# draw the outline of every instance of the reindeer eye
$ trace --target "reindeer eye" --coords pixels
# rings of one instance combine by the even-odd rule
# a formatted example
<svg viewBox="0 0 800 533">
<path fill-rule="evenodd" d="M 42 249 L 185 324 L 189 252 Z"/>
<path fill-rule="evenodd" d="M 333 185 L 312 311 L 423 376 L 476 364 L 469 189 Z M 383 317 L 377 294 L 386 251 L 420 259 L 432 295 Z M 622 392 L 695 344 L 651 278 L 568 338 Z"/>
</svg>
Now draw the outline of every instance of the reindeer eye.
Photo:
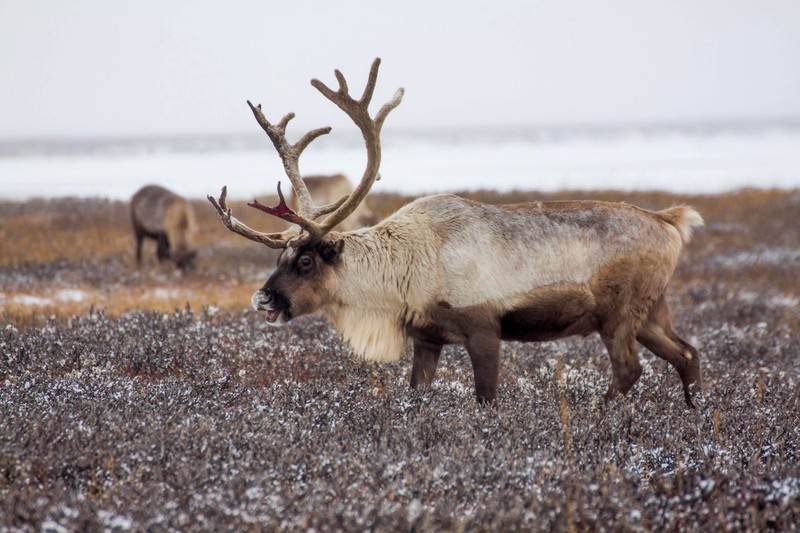
<svg viewBox="0 0 800 533">
<path fill-rule="evenodd" d="M 298 262 L 298 266 L 302 269 L 307 269 L 313 266 L 314 261 L 311 257 L 306 255 L 299 258 Z"/>
</svg>

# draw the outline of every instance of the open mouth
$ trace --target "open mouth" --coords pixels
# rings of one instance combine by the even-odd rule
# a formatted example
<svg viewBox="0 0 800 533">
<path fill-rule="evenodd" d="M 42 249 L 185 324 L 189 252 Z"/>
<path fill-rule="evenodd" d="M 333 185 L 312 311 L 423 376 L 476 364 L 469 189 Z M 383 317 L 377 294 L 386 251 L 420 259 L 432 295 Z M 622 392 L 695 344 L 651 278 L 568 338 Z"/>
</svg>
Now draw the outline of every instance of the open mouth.
<svg viewBox="0 0 800 533">
<path fill-rule="evenodd" d="M 282 310 L 276 309 L 269 309 L 265 311 L 266 313 L 266 320 L 271 323 L 273 323 L 279 318 L 282 313 Z"/>
<path fill-rule="evenodd" d="M 274 292 L 270 293 L 266 293 L 263 291 L 257 291 L 252 297 L 251 301 L 254 308 L 258 311 L 265 313 L 267 322 L 272 325 L 278 325 L 286 323 L 290 320 L 289 304 L 287 300 L 280 295 Z"/>
</svg>

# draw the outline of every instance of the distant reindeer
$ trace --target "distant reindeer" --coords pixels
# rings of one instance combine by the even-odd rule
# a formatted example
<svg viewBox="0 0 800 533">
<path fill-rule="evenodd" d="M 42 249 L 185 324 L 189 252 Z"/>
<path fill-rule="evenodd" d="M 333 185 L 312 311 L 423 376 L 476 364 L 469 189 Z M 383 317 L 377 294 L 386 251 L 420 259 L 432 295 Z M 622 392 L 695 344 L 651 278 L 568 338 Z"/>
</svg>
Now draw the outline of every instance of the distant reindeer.
<svg viewBox="0 0 800 533">
<path fill-rule="evenodd" d="M 325 127 L 308 132 L 293 145 L 286 140 L 285 129 L 293 114 L 286 115 L 276 126 L 266 120 L 259 106 L 248 103 L 256 119 L 275 145 L 299 203 L 297 211 L 288 208 L 278 185 L 279 204 L 271 208 L 255 201 L 249 205 L 301 227 L 275 234 L 258 232 L 238 221 L 226 206 L 226 186 L 217 200 L 208 196 L 227 229 L 267 246 L 283 249 L 276 270 L 252 298 L 254 308 L 264 312 L 268 323 L 276 325 L 315 311 L 325 313 L 357 353 L 369 360 L 394 361 L 404 353 L 410 336 L 414 352 L 410 387 L 431 385 L 444 344 L 464 344 L 472 362 L 477 399 L 483 403 L 497 397 L 500 340 L 541 341 L 598 332 L 611 358 L 612 376 L 606 398 L 628 393 L 643 372 L 634 346 L 637 341 L 672 365 L 681 377 L 686 404 L 693 407 L 691 386 L 701 387 L 700 353 L 673 331 L 665 292 L 683 245 L 703 220 L 694 209 L 682 206 L 654 212 L 623 204 L 594 201 L 541 202 L 509 205 L 487 205 L 444 193 L 416 200 L 373 227 L 347 232 L 331 231 L 361 204 L 378 175 L 381 157 L 380 132 L 386 116 L 402 102 L 402 88 L 371 118 L 368 109 L 377 78 L 379 60 L 374 60 L 362 98 L 352 99 L 344 76 L 337 70 L 338 92 L 315 79 L 311 84 L 349 115 L 364 137 L 368 160 L 362 179 L 352 194 L 326 206 L 315 206 L 298 170 L 298 158 L 311 141 L 331 130 Z"/>
<path fill-rule="evenodd" d="M 352 183 L 342 174 L 335 174 L 331 175 L 324 175 L 304 176 L 303 180 L 314 202 L 321 205 L 332 203 L 344 196 L 352 194 L 354 190 Z M 360 203 L 348 218 L 340 222 L 335 229 L 339 231 L 348 231 L 375 224 L 378 220 L 378 216 L 364 203 Z M 294 210 L 299 209 L 299 204 L 294 194 L 290 194 L 288 205 Z"/>
<path fill-rule="evenodd" d="M 136 240 L 136 253 L 137 265 L 141 264 L 142 243 L 145 238 L 157 240 L 157 257 L 159 261 L 172 260 L 180 270 L 193 268 L 197 251 L 192 248 L 192 239 L 196 225 L 194 213 L 190 203 L 180 196 L 160 186 L 148 185 L 136 192 L 131 199 L 130 204 L 131 219 Z"/>
</svg>

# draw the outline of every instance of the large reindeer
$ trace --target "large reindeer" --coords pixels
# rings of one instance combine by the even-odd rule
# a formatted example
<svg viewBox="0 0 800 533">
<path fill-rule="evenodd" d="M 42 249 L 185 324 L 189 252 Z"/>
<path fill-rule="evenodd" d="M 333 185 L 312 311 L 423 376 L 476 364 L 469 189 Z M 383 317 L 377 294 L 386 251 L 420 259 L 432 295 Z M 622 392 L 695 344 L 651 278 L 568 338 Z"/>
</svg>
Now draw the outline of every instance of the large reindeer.
<svg viewBox="0 0 800 533">
<path fill-rule="evenodd" d="M 598 332 L 611 358 L 612 376 L 606 398 L 628 393 L 642 373 L 635 346 L 637 341 L 672 365 L 681 377 L 686 403 L 693 407 L 690 386 L 701 387 L 699 352 L 673 331 L 665 293 L 683 244 L 703 221 L 696 211 L 684 205 L 653 213 L 630 205 L 595 201 L 541 202 L 498 206 L 478 203 L 447 194 L 419 198 L 373 227 L 343 233 L 331 231 L 363 201 L 378 175 L 381 158 L 380 132 L 387 115 L 402 102 L 402 88 L 372 118 L 368 111 L 378 73 L 379 59 L 374 60 L 363 95 L 358 101 L 351 97 L 343 74 L 334 72 L 340 86 L 336 92 L 314 78 L 310 83 L 351 118 L 365 138 L 367 161 L 363 177 L 353 193 L 329 205 L 315 206 L 300 176 L 298 161 L 303 150 L 316 138 L 331 131 L 329 127 L 312 130 L 290 145 L 284 131 L 293 114 L 289 112 L 277 125 L 267 121 L 260 107 L 248 103 L 255 117 L 276 147 L 300 205 L 296 211 L 287 207 L 278 183 L 279 203 L 272 208 L 255 201 L 249 205 L 300 227 L 280 233 L 260 233 L 237 220 L 226 206 L 226 186 L 217 200 L 208 196 L 228 230 L 282 251 L 276 270 L 252 298 L 254 308 L 265 313 L 269 324 L 277 325 L 318 310 L 328 317 L 357 353 L 369 360 L 389 361 L 398 359 L 405 351 L 408 337 L 413 340 L 412 388 L 432 384 L 443 344 L 464 344 L 473 366 L 477 400 L 492 401 L 497 395 L 500 340 L 541 341 Z"/>
</svg>

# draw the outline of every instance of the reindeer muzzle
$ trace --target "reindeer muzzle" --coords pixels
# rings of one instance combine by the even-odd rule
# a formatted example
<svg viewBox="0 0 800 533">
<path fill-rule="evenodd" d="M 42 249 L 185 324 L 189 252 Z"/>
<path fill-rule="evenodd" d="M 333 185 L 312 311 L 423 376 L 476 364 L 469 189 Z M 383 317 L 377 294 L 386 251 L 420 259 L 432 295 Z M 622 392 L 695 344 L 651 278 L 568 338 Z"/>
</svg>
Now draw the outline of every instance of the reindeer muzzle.
<svg viewBox="0 0 800 533">
<path fill-rule="evenodd" d="M 267 289 L 263 289 L 254 293 L 251 299 L 251 304 L 255 310 L 265 312 L 267 322 L 272 325 L 282 325 L 290 320 L 289 305 L 288 300 L 275 290 Z"/>
</svg>

